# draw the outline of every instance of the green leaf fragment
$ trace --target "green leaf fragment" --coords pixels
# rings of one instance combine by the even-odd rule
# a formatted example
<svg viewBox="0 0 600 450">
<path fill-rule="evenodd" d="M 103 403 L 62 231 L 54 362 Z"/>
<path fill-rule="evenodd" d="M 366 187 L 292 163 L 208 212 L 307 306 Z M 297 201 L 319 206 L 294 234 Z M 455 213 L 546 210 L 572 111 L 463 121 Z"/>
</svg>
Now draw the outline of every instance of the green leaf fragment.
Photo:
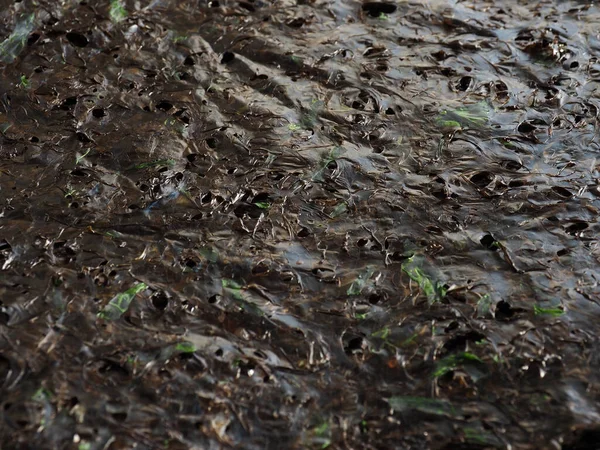
<svg viewBox="0 0 600 450">
<path fill-rule="evenodd" d="M 242 286 L 238 283 L 233 280 L 224 278 L 223 280 L 222 278 L 222 287 L 225 288 L 236 290 L 238 290 L 242 289 Z"/>
<path fill-rule="evenodd" d="M 262 209 L 269 209 L 271 205 L 270 203 L 266 202 L 258 202 L 254 203 L 256 206 Z"/>
<path fill-rule="evenodd" d="M 536 305 L 534 305 L 534 314 L 537 315 L 550 315 L 554 317 L 558 317 L 563 315 L 566 312 L 560 307 L 553 307 L 547 308 Z"/>
<path fill-rule="evenodd" d="M 484 126 L 488 121 L 492 109 L 486 101 L 482 101 L 477 103 L 457 108 L 454 110 L 441 110 L 436 120 L 437 125 L 443 128 L 462 128 L 464 127 L 475 128 Z"/>
<path fill-rule="evenodd" d="M 415 267 L 415 261 L 412 257 L 404 264 L 402 264 L 402 270 L 414 281 L 418 284 L 420 288 L 427 297 L 429 304 L 432 304 L 443 299 L 447 292 L 447 290 L 440 281 L 433 282 L 429 276 L 419 267 Z"/>
<path fill-rule="evenodd" d="M 26 89 L 30 86 L 30 82 L 28 78 L 24 75 L 21 75 L 20 80 L 19 87 Z"/>
<path fill-rule="evenodd" d="M 87 150 L 84 154 L 80 156 L 78 155 L 76 158 L 76 162 L 75 164 L 77 165 L 90 153 L 91 149 L 87 149 Z"/>
<path fill-rule="evenodd" d="M 438 364 L 436 369 L 433 374 L 434 378 L 442 376 L 470 362 L 483 363 L 483 362 L 480 358 L 473 354 L 468 352 L 464 352 L 456 355 L 451 355 L 441 360 Z"/>
<path fill-rule="evenodd" d="M 354 280 L 346 292 L 348 296 L 355 296 L 360 294 L 364 288 L 371 276 L 373 275 L 374 271 L 373 269 L 369 267 Z"/>
<path fill-rule="evenodd" d="M 175 351 L 182 353 L 192 353 L 196 351 L 196 348 L 194 344 L 190 342 L 184 341 L 184 342 L 177 343 L 175 347 Z"/>
<path fill-rule="evenodd" d="M 335 218 L 341 215 L 347 211 L 347 206 L 346 202 L 342 202 L 334 208 L 330 215 L 331 218 Z"/>
<path fill-rule="evenodd" d="M 490 310 L 492 302 L 491 298 L 489 294 L 484 294 L 486 295 L 481 296 L 477 303 L 477 313 L 478 317 L 482 317 L 487 316 L 490 312 Z"/>
<path fill-rule="evenodd" d="M 215 263 L 218 261 L 219 257 L 217 252 L 212 248 L 206 247 L 201 249 L 200 248 L 200 253 L 208 262 Z"/>
<path fill-rule="evenodd" d="M 386 327 L 372 333 L 371 336 L 375 338 L 379 338 L 384 340 L 388 338 L 391 332 L 391 330 L 387 327 Z"/>
<path fill-rule="evenodd" d="M 99 318 L 107 320 L 115 320 L 121 317 L 126 312 L 135 296 L 144 290 L 148 287 L 145 283 L 139 283 L 126 291 L 117 295 L 106 305 L 102 311 L 97 314 Z"/>
<path fill-rule="evenodd" d="M 124 6 L 120 0 L 112 0 L 110 4 L 110 12 L 109 12 L 112 23 L 118 23 L 122 21 L 126 18 L 128 14 Z"/>
<path fill-rule="evenodd" d="M 162 160 L 157 160 L 145 163 L 143 163 L 133 166 L 133 169 L 143 169 L 151 167 L 153 167 L 161 165 L 165 165 L 169 167 L 173 167 L 175 165 L 176 161 L 173 159 L 160 159 Z"/>
</svg>

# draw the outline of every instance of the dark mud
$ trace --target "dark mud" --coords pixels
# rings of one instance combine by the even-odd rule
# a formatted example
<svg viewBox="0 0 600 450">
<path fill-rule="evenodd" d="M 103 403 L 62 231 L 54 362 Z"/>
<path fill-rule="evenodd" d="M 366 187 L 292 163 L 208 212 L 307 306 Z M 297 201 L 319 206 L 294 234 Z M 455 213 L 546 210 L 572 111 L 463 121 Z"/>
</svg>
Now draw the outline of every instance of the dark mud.
<svg viewBox="0 0 600 450">
<path fill-rule="evenodd" d="M 3 1 L 0 15 L 0 324 L 0 439 L 5 449 L 215 449 L 220 448 L 595 449 L 600 447 L 598 180 L 599 8 L 587 2 L 402 2 L 221 0 Z"/>
</svg>

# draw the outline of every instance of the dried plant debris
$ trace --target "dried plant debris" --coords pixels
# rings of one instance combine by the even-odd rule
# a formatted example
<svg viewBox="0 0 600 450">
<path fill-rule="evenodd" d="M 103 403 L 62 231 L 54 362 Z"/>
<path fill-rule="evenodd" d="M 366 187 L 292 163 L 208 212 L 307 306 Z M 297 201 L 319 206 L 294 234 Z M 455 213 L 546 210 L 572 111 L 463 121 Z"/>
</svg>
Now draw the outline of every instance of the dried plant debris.
<svg viewBox="0 0 600 450">
<path fill-rule="evenodd" d="M 205 0 L 122 0 L 76 1 L 23 0 L 3 3 L 0 13 L 0 438 L 1 448 L 103 449 L 280 448 L 517 449 L 597 449 L 600 414 L 598 339 L 600 307 L 598 81 L 598 6 L 593 2 L 449 2 Z"/>
</svg>

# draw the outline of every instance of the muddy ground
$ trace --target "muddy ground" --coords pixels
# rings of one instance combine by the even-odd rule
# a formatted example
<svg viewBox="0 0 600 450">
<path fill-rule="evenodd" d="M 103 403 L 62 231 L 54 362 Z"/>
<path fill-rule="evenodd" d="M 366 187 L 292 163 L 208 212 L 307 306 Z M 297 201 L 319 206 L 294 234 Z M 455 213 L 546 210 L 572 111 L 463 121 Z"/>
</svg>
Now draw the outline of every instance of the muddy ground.
<svg viewBox="0 0 600 450">
<path fill-rule="evenodd" d="M 574 1 L 422 1 L 375 2 L 306 0 L 0 1 L 0 446 L 5 449 L 428 449 L 600 449 L 600 302 L 598 85 L 600 78 L 600 10 L 594 3 Z"/>
</svg>

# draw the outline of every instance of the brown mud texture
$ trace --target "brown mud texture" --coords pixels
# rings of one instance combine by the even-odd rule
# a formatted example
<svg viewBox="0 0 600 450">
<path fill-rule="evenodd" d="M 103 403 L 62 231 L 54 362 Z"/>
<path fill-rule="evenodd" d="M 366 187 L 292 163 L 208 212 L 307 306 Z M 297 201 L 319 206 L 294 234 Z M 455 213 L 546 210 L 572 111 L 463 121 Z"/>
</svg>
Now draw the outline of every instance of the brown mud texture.
<svg viewBox="0 0 600 450">
<path fill-rule="evenodd" d="M 572 1 L 452 1 L 196 0 L 2 1 L 0 18 L 0 446 L 4 449 L 565 449 L 600 449 L 599 150 L 599 9 L 595 3 Z"/>
</svg>

